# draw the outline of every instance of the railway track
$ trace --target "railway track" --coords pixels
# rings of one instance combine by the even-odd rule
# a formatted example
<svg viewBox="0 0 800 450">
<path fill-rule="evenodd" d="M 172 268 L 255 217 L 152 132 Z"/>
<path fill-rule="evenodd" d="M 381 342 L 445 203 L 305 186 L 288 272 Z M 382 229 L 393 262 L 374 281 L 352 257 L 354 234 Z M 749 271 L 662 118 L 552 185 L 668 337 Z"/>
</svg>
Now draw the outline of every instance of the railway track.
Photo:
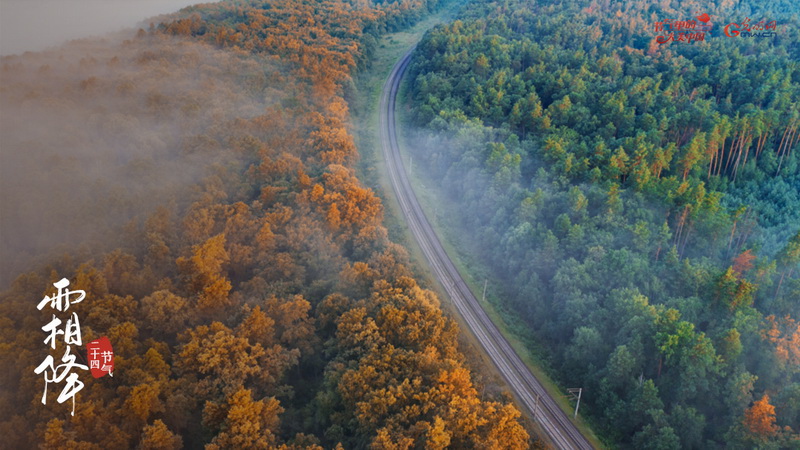
<svg viewBox="0 0 800 450">
<path fill-rule="evenodd" d="M 528 414 L 536 420 L 548 435 L 554 446 L 559 449 L 593 449 L 592 445 L 580 432 L 528 369 L 488 316 L 466 284 L 453 263 L 446 253 L 418 202 L 404 167 L 397 140 L 395 110 L 396 99 L 400 84 L 411 58 L 413 47 L 397 62 L 384 85 L 380 105 L 380 122 L 381 144 L 390 179 L 402 212 L 430 267 L 463 318 L 505 379 Z"/>
</svg>

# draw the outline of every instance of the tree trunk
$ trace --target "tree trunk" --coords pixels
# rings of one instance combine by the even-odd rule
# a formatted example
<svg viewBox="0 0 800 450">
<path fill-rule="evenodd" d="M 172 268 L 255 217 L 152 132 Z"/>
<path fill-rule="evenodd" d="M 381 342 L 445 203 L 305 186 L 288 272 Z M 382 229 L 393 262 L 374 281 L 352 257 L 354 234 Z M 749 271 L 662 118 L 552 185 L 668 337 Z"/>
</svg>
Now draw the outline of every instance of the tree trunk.
<svg viewBox="0 0 800 450">
<path fill-rule="evenodd" d="M 707 180 L 710 180 L 710 177 L 712 173 L 712 168 L 714 164 L 715 158 L 718 150 L 715 150 L 711 155 L 711 156 L 708 169 Z"/>
<path fill-rule="evenodd" d="M 685 249 L 686 245 L 687 245 L 690 234 L 692 230 L 692 225 L 694 225 L 690 222 L 687 227 L 686 232 L 683 238 L 683 243 L 680 250 L 679 254 L 682 259 Z"/>
<path fill-rule="evenodd" d="M 777 169 L 776 176 L 780 171 L 784 157 L 790 152 L 792 143 L 793 143 L 796 131 L 796 126 L 792 126 L 792 130 L 791 130 L 785 146 L 784 147 L 782 153 L 778 153 L 780 154 L 779 164 Z"/>
<path fill-rule="evenodd" d="M 786 270 L 783 271 L 774 295 L 774 297 L 776 300 L 778 296 L 783 282 L 784 278 L 786 274 Z"/>
<path fill-rule="evenodd" d="M 737 176 L 738 172 L 739 164 L 742 159 L 742 154 L 745 153 L 745 162 L 746 160 L 746 156 L 745 147 L 747 147 L 747 151 L 749 151 L 749 143 L 750 135 L 747 135 L 745 131 L 741 136 L 737 150 L 737 155 L 735 163 L 733 169 L 733 180 L 735 183 Z"/>
<path fill-rule="evenodd" d="M 737 132 L 734 136 L 729 149 L 726 162 L 725 169 L 724 169 L 727 173 L 729 170 L 730 166 L 733 159 L 733 155 L 737 146 L 737 143 L 739 138 L 739 134 Z"/>
<path fill-rule="evenodd" d="M 737 224 L 738 220 L 734 220 L 728 246 L 728 252 L 730 251 L 734 236 L 737 226 Z"/>
</svg>

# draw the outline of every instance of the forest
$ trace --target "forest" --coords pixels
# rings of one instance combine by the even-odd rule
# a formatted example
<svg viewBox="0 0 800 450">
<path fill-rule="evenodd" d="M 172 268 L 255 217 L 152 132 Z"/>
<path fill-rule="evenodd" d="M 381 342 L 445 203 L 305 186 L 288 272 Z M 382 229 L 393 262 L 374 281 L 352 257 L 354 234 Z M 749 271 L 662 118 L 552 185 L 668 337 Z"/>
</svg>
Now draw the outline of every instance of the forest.
<svg viewBox="0 0 800 450">
<path fill-rule="evenodd" d="M 358 95 L 354 78 L 368 68 L 380 35 L 408 26 L 439 6 L 435 0 L 360 1 L 228 0 L 191 7 L 133 34 L 77 41 L 54 50 L 0 58 L 3 144 L 2 213 L 3 292 L 0 296 L 0 434 L 3 447 L 56 449 L 303 448 L 526 448 L 537 445 L 510 400 L 477 384 L 459 342 L 457 322 L 443 314 L 437 295 L 416 283 L 406 250 L 389 239 L 381 199 L 357 178 L 358 151 L 352 133 L 348 102 Z M 114 375 L 95 379 L 82 372 L 83 387 L 72 401 L 57 402 L 62 385 L 49 385 L 33 372 L 47 355 L 65 355 L 66 335 L 48 348 L 45 329 L 53 310 L 36 308 L 64 276 L 86 297 L 68 308 L 79 318 L 83 343 L 106 335 L 114 348 Z"/>
<path fill-rule="evenodd" d="M 794 1 L 605 1 L 476 0 L 466 5 L 455 22 L 432 29 L 418 46 L 408 75 L 406 105 L 416 130 L 406 138 L 420 176 L 454 204 L 449 222 L 461 248 L 483 261 L 497 291 L 495 304 L 560 387 L 583 387 L 581 411 L 608 446 L 622 448 L 797 448 L 800 444 L 800 127 L 800 11 Z M 693 20 L 705 12 L 713 26 L 702 41 L 658 43 L 657 22 Z M 746 20 L 780 23 L 773 38 L 727 37 L 722 28 Z"/>
</svg>

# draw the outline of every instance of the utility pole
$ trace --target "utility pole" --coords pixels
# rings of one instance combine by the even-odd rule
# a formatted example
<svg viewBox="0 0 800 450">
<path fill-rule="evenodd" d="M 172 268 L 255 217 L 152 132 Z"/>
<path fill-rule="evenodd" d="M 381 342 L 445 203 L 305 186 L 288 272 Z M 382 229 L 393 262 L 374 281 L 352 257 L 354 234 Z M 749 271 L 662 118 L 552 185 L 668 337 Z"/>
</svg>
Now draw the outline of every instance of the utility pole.
<svg viewBox="0 0 800 450">
<path fill-rule="evenodd" d="M 409 175 L 410 177 L 413 173 L 413 158 L 410 154 L 409 159 Z"/>
<path fill-rule="evenodd" d="M 488 279 L 485 280 L 485 281 L 482 298 L 482 302 L 485 302 L 485 297 L 488 283 Z"/>
<path fill-rule="evenodd" d="M 577 398 L 577 401 L 575 410 L 574 415 L 574 419 L 578 418 L 577 417 L 582 392 L 582 388 L 571 388 L 567 391 L 571 394 L 573 398 Z M 577 396 L 575 396 L 576 391 L 577 392 Z"/>
</svg>

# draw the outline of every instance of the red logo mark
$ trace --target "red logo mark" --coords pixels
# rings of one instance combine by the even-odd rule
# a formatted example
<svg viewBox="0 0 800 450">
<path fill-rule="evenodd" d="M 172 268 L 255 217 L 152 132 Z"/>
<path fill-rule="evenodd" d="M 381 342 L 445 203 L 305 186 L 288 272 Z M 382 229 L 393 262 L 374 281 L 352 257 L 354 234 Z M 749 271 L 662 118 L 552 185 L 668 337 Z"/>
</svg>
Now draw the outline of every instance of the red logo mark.
<svg viewBox="0 0 800 450">
<path fill-rule="evenodd" d="M 113 377 L 114 361 L 114 355 L 112 346 L 108 338 L 104 336 L 87 344 L 87 358 L 89 362 L 89 367 L 94 378 L 100 378 L 107 374 Z"/>
<path fill-rule="evenodd" d="M 745 18 L 745 20 L 740 23 L 730 23 L 724 27 L 724 34 L 728 37 L 735 37 L 739 36 L 744 37 L 773 37 L 776 35 L 777 23 L 775 20 L 768 21 L 764 20 L 754 23 L 750 23 L 750 18 Z"/>
<path fill-rule="evenodd" d="M 677 20 L 669 19 L 655 22 L 654 28 L 657 33 L 663 33 L 663 35 L 656 36 L 656 43 L 661 44 L 672 42 L 684 42 L 705 41 L 706 33 L 711 31 L 713 25 L 709 23 L 710 17 L 708 14 L 704 13 L 696 17 L 697 20 Z"/>
</svg>

